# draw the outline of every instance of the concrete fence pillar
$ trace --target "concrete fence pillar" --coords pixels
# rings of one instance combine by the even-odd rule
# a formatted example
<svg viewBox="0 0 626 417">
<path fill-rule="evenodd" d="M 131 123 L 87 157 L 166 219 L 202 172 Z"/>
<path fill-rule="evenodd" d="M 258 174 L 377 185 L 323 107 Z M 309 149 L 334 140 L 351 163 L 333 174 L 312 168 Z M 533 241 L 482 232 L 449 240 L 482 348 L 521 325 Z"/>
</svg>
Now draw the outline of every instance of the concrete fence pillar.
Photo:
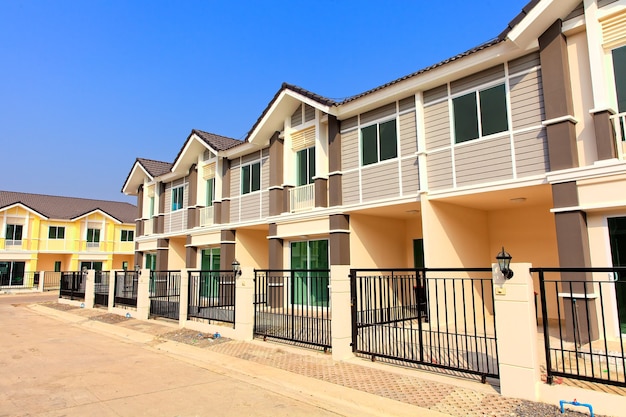
<svg viewBox="0 0 626 417">
<path fill-rule="evenodd" d="M 137 294 L 137 318 L 142 320 L 146 320 L 149 318 L 150 308 L 150 269 L 141 269 L 139 272 Z"/>
<path fill-rule="evenodd" d="M 116 277 L 117 271 L 115 270 L 111 270 L 110 273 L 109 277 L 108 290 L 109 290 L 108 297 L 107 310 L 112 313 L 114 306 L 115 287 L 116 285 Z"/>
<path fill-rule="evenodd" d="M 235 277 L 235 324 L 234 328 L 235 334 L 235 338 L 241 340 L 252 340 L 254 329 L 254 295 L 255 291 L 254 280 L 254 268 L 241 266 L 241 275 Z"/>
<path fill-rule="evenodd" d="M 540 367 L 537 326 L 535 313 L 533 280 L 530 272 L 531 264 L 525 263 L 515 263 L 509 267 L 514 271 L 514 275 L 509 281 L 504 278 L 497 264 L 493 264 L 493 279 L 495 322 L 499 363 L 501 394 L 505 396 L 535 401 L 539 401 Z"/>
<path fill-rule="evenodd" d="M 84 281 L 85 297 L 84 302 L 85 308 L 93 308 L 95 299 L 95 273 L 96 271 L 92 269 L 92 270 L 83 271 L 83 277 Z"/>
<path fill-rule="evenodd" d="M 179 327 L 184 328 L 186 323 L 188 312 L 189 283 L 188 274 L 188 269 L 181 269 L 180 276 L 179 301 Z"/>
<path fill-rule="evenodd" d="M 350 267 L 347 265 L 331 265 L 330 270 L 330 286 L 331 308 L 332 319 L 331 320 L 331 336 L 332 356 L 334 360 L 344 360 L 353 357 L 352 346 L 352 329 L 351 306 L 350 279 Z"/>
<path fill-rule="evenodd" d="M 43 292 L 44 290 L 45 271 L 39 271 L 38 274 L 39 274 L 38 291 L 39 292 Z"/>
</svg>

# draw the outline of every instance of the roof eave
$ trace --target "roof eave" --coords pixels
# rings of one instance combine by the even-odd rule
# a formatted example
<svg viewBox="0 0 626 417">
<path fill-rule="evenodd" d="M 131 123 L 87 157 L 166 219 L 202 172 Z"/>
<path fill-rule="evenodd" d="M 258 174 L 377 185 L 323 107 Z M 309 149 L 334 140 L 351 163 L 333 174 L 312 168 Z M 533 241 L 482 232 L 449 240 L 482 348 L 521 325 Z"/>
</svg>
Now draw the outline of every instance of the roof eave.
<svg viewBox="0 0 626 417">
<path fill-rule="evenodd" d="M 121 190 L 125 195 L 136 196 L 139 185 L 143 184 L 144 180 L 147 177 L 152 182 L 153 178 L 138 160 L 136 160 Z M 143 173 L 142 175 L 138 170 L 139 168 Z M 141 176 L 141 180 L 138 181 L 139 176 Z"/>
</svg>

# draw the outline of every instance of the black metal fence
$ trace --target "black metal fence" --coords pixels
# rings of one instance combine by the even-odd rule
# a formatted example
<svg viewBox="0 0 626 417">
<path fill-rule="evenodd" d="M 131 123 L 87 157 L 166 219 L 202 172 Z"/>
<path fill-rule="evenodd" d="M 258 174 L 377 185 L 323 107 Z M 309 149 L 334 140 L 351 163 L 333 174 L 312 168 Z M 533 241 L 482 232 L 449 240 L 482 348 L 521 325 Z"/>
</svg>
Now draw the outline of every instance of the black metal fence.
<svg viewBox="0 0 626 417">
<path fill-rule="evenodd" d="M 68 271 L 66 272 L 61 272 L 60 291 L 60 298 L 67 298 L 71 300 L 85 300 L 85 275 L 80 271 Z"/>
<path fill-rule="evenodd" d="M 492 290 L 491 268 L 472 268 L 468 269 L 351 269 L 353 352 L 370 355 L 373 359 L 377 357 L 453 370 L 481 376 L 483 382 L 489 377 L 497 378 L 499 374 Z"/>
<path fill-rule="evenodd" d="M 108 306 L 110 274 L 109 271 L 95 271 L 94 292 L 94 304 L 101 306 Z"/>
<path fill-rule="evenodd" d="M 133 271 L 115 271 L 114 292 L 114 306 L 129 307 L 137 307 L 138 276 L 137 272 Z"/>
<path fill-rule="evenodd" d="M 180 293 L 181 271 L 151 271 L 150 278 L 150 315 L 168 318 L 178 320 L 180 308 Z"/>
<path fill-rule="evenodd" d="M 229 323 L 235 323 L 235 277 L 232 270 L 222 270 L 218 271 L 188 271 L 189 290 L 188 297 L 188 318 L 197 318 L 224 322 Z"/>
<path fill-rule="evenodd" d="M 626 331 L 626 267 L 612 268 L 532 268 L 530 272 L 538 274 L 541 299 L 541 314 L 544 336 L 547 378 L 549 384 L 557 376 L 626 387 L 626 359 L 623 335 Z"/>
<path fill-rule="evenodd" d="M 9 288 L 36 288 L 39 283 L 39 272 L 25 271 L 27 272 L 13 273 L 15 272 L 7 273 L 0 273 L 0 287 Z"/>
<path fill-rule="evenodd" d="M 331 324 L 330 293 L 329 286 L 330 270 L 302 270 L 255 270 L 255 310 L 254 333 L 258 336 L 267 337 L 317 346 L 327 349 L 331 349 Z"/>
</svg>

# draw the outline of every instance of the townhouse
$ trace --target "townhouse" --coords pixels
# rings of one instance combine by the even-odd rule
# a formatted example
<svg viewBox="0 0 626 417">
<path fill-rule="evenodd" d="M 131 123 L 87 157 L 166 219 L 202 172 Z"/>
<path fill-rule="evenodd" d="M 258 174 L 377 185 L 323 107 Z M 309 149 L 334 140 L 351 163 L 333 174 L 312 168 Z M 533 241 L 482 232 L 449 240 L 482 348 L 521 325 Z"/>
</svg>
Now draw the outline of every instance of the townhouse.
<svg viewBox="0 0 626 417">
<path fill-rule="evenodd" d="M 128 203 L 5 191 L 0 191 L 0 217 L 2 234 L 0 238 L 0 270 L 1 286 L 32 286 L 41 271 L 54 272 L 87 269 L 103 270 L 133 268 L 135 245 L 135 230 L 136 206 Z"/>
</svg>

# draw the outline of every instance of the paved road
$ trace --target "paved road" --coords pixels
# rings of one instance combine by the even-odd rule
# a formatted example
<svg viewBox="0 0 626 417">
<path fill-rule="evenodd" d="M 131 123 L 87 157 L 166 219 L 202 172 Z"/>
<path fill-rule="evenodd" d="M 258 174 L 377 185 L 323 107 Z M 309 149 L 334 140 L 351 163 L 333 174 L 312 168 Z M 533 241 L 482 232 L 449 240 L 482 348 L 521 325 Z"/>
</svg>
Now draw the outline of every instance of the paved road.
<svg viewBox="0 0 626 417">
<path fill-rule="evenodd" d="M 282 391 L 254 377 L 253 371 L 246 375 L 229 372 L 227 368 L 181 359 L 145 344 L 113 337 L 91 331 L 82 326 L 42 315 L 25 306 L 29 303 L 44 301 L 57 295 L 0 295 L 0 416 L 252 416 L 318 416 L 377 415 L 346 406 L 345 402 L 321 401 L 304 389 L 299 392 L 298 387 Z"/>
</svg>

